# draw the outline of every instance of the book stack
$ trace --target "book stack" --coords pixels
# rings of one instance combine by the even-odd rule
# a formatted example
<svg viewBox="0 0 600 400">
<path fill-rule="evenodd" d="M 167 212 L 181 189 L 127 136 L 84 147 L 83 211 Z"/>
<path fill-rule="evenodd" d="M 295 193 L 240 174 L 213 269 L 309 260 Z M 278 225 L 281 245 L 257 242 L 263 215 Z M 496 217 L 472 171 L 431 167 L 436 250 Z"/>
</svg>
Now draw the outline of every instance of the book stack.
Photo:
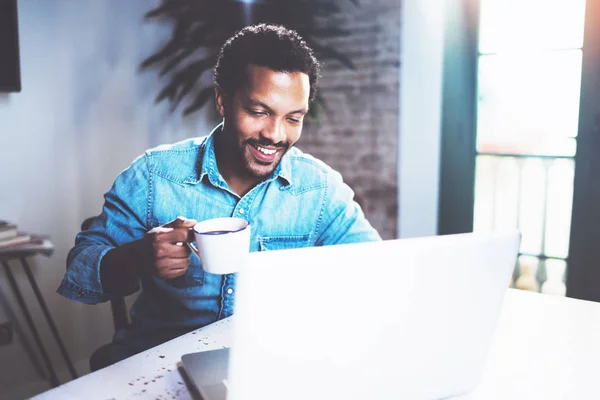
<svg viewBox="0 0 600 400">
<path fill-rule="evenodd" d="M 0 249 L 10 249 L 17 248 L 20 246 L 31 244 L 39 244 L 43 242 L 43 238 L 38 236 L 32 235 L 19 231 L 17 225 L 12 223 L 8 221 L 0 220 Z"/>
</svg>

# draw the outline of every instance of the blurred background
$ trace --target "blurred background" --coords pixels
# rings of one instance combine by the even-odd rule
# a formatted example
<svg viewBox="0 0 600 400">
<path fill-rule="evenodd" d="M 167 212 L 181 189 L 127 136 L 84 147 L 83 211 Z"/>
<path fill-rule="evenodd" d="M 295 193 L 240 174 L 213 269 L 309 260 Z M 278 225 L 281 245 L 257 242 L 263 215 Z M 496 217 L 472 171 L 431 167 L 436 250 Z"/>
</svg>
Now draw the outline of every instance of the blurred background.
<svg viewBox="0 0 600 400">
<path fill-rule="evenodd" d="M 79 375 L 89 373 L 88 358 L 95 349 L 110 341 L 114 328 L 110 304 L 90 306 L 66 300 L 55 293 L 64 273 L 67 253 L 84 220 L 101 212 L 103 197 L 117 175 L 147 148 L 207 134 L 219 122 L 214 111 L 209 75 L 217 49 L 231 33 L 247 24 L 263 21 L 282 23 L 299 31 L 316 50 L 324 66 L 319 95 L 297 146 L 339 170 L 354 191 L 369 220 L 385 239 L 511 228 L 520 228 L 524 236 L 511 287 L 600 301 L 599 245 L 600 227 L 600 127 L 600 33 L 598 0 L 469 0 L 127 0 L 78 1 L 74 0 L 0 0 L 0 73 L 19 67 L 12 80 L 0 83 L 0 219 L 17 225 L 19 230 L 49 236 L 56 250 L 50 257 L 37 256 L 29 259 L 32 272 Z M 5 273 L 9 267 L 23 293 L 61 383 L 72 379 L 18 260 L 8 260 L 0 278 L 0 400 L 25 398 L 49 389 L 48 375 Z M 2 326 L 14 334 L 2 346 Z"/>
</svg>

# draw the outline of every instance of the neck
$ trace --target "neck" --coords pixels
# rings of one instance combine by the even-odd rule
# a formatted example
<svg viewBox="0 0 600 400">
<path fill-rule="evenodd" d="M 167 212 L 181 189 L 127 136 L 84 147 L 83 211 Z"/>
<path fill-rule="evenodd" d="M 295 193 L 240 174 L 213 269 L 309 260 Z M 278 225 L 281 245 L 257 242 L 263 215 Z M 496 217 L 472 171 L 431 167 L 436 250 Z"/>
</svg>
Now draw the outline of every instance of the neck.
<svg viewBox="0 0 600 400">
<path fill-rule="evenodd" d="M 214 137 L 215 154 L 218 171 L 226 182 L 230 189 L 241 197 L 242 197 L 261 181 L 260 179 L 250 175 L 245 170 L 239 159 L 240 155 L 234 155 L 233 157 L 227 152 L 227 148 L 233 148 L 233 146 L 227 146 L 225 135 L 221 132 Z"/>
</svg>

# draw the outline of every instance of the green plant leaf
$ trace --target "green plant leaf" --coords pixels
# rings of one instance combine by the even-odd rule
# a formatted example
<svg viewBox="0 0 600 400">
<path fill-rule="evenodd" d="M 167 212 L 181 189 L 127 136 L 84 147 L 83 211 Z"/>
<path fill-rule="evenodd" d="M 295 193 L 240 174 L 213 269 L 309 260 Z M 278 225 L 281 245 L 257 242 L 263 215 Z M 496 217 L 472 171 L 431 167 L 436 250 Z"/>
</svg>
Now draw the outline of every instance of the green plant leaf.
<svg viewBox="0 0 600 400">
<path fill-rule="evenodd" d="M 178 52 L 180 48 L 180 44 L 176 37 L 172 37 L 161 49 L 156 53 L 143 60 L 141 64 L 140 69 L 145 69 L 158 63 Z"/>
<path fill-rule="evenodd" d="M 188 81 L 183 84 L 174 99 L 172 105 L 172 110 L 174 110 L 178 107 L 181 102 L 196 86 L 196 82 L 190 81 Z"/>
<path fill-rule="evenodd" d="M 214 88 L 211 86 L 202 89 L 195 99 L 193 103 L 184 110 L 183 115 L 186 116 L 198 110 L 203 107 L 208 100 L 214 95 Z"/>
<path fill-rule="evenodd" d="M 162 5 L 159 6 L 151 10 L 144 15 L 144 19 L 149 19 L 158 18 L 166 16 L 168 17 L 173 15 L 181 8 L 186 6 L 187 1 L 183 0 L 163 0 Z"/>
<path fill-rule="evenodd" d="M 193 80 L 197 79 L 206 71 L 212 68 L 216 61 L 216 56 L 212 56 L 196 61 L 192 62 L 186 66 L 176 73 L 173 79 L 175 81 L 180 81 Z"/>
<path fill-rule="evenodd" d="M 171 83 L 164 87 L 159 93 L 155 99 L 155 103 L 159 103 L 166 98 L 167 99 L 172 100 L 174 99 L 177 92 L 177 88 L 178 86 L 176 83 L 172 82 Z"/>
<path fill-rule="evenodd" d="M 197 85 L 202 75 L 207 71 L 211 69 L 216 62 L 215 56 L 214 56 L 191 63 L 176 73 L 175 73 L 170 82 L 159 94 L 155 100 L 156 104 L 167 98 L 172 104 L 173 108 L 176 108 L 184 97 Z"/>
<path fill-rule="evenodd" d="M 159 73 L 159 76 L 163 76 L 169 72 L 178 65 L 193 52 L 193 49 L 185 49 L 187 50 L 180 51 L 180 53 L 174 56 L 168 61 L 165 64 L 161 69 Z"/>
</svg>

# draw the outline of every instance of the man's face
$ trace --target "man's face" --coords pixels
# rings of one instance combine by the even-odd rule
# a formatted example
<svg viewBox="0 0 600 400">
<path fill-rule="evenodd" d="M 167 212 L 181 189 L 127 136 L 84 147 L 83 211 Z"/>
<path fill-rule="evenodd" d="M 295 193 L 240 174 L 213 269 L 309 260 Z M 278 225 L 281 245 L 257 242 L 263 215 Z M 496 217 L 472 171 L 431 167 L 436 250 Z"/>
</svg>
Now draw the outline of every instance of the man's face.
<svg viewBox="0 0 600 400">
<path fill-rule="evenodd" d="M 226 155 L 230 164 L 234 168 L 233 172 L 241 178 L 264 179 L 271 175 L 287 150 L 297 142 L 300 137 L 303 124 L 303 119 L 308 110 L 310 86 L 308 75 L 300 72 L 289 73 L 274 71 L 266 67 L 252 65 L 247 68 L 247 84 L 229 96 L 217 92 L 217 107 L 220 114 L 224 119 L 223 131 L 224 137 L 223 143 L 226 147 L 222 153 Z"/>
</svg>

